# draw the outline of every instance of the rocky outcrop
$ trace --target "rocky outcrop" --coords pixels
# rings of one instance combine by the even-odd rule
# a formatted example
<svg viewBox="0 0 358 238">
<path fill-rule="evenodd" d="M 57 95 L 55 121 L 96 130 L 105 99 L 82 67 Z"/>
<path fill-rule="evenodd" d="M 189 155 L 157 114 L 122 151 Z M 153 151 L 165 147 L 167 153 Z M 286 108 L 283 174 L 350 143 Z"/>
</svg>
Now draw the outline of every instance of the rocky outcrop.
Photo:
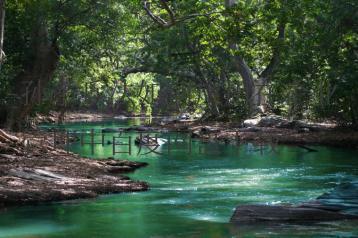
<svg viewBox="0 0 358 238">
<path fill-rule="evenodd" d="M 296 206 L 292 205 L 245 205 L 237 207 L 231 219 L 231 222 L 241 224 L 261 222 L 294 222 L 298 223 L 336 220 L 349 219 L 358 219 L 358 182 L 352 182 L 350 183 L 345 183 L 338 186 L 330 192 L 318 197 L 316 200 L 301 204 Z"/>
</svg>

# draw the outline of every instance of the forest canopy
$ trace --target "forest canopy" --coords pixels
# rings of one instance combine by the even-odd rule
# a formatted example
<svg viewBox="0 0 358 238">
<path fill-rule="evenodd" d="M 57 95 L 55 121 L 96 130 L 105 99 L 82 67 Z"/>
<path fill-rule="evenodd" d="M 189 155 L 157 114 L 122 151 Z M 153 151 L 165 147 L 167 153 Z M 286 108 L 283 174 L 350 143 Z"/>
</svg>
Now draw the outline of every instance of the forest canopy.
<svg viewBox="0 0 358 238">
<path fill-rule="evenodd" d="M 240 120 L 257 114 L 270 112 L 295 119 L 332 120 L 347 124 L 358 124 L 358 82 L 357 78 L 358 56 L 357 1 L 353 0 L 192 0 L 125 0 L 121 1 L 107 0 L 98 1 L 94 0 L 0 0 L 0 11 L 0 56 L 0 121 L 12 128 L 21 128 L 29 116 L 37 112 L 88 110 L 118 114 L 168 115 L 186 112 L 203 114 L 203 119 L 222 120 Z"/>
</svg>

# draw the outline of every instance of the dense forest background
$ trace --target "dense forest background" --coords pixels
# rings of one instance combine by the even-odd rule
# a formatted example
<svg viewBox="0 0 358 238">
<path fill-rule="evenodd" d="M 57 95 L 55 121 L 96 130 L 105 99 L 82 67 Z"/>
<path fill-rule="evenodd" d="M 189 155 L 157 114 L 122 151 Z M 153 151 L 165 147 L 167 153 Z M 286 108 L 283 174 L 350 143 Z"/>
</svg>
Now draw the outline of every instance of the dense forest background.
<svg viewBox="0 0 358 238">
<path fill-rule="evenodd" d="M 239 120 L 260 113 L 270 112 L 295 119 L 304 118 L 314 120 L 335 120 L 340 123 L 357 125 L 358 116 L 358 53 L 357 0 L 235 0 L 125 0 L 121 1 L 107 0 L 0 0 L 0 53 L 0 122 L 14 129 L 20 128 L 29 116 L 37 112 L 89 110 L 119 114 L 145 114 L 166 115 L 184 112 L 201 113 L 206 120 Z"/>
</svg>

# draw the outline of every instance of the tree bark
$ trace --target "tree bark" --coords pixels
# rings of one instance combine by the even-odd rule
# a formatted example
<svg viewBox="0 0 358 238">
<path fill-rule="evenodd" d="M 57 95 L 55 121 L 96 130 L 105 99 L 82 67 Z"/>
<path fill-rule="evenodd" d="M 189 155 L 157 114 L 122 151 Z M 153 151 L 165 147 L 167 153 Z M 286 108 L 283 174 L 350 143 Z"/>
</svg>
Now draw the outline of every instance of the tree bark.
<svg viewBox="0 0 358 238">
<path fill-rule="evenodd" d="M 257 77 L 259 78 L 254 78 L 252 71 L 241 55 L 234 53 L 232 56 L 233 65 L 236 70 L 240 75 L 242 77 L 248 109 L 249 115 L 252 116 L 258 113 L 264 113 L 266 110 L 266 105 L 267 101 L 266 97 L 263 92 L 265 87 L 273 75 L 275 69 L 279 63 L 279 48 L 275 47 L 273 51 L 273 55 L 270 62 L 262 73 Z M 278 27 L 278 40 L 283 40 L 285 31 L 285 24 L 280 23 Z M 239 51 L 238 50 L 238 46 L 234 40 L 229 38 L 229 48 L 235 52 Z M 225 0 L 225 6 L 227 10 L 235 6 L 237 0 Z"/>
<path fill-rule="evenodd" d="M 44 22 L 40 22 L 36 27 L 32 40 L 31 48 L 33 57 L 29 61 L 25 63 L 24 71 L 18 74 L 14 82 L 13 93 L 16 97 L 16 101 L 9 110 L 9 113 L 7 121 L 7 128 L 14 130 L 19 130 L 21 129 L 26 118 L 33 108 L 35 104 L 41 100 L 42 90 L 52 78 L 57 66 L 59 59 L 59 51 L 56 40 L 50 42 L 46 25 Z"/>
<path fill-rule="evenodd" d="M 3 50 L 4 35 L 5 31 L 4 27 L 5 23 L 5 0 L 0 0 L 0 69 L 1 71 L 1 66 L 5 56 L 5 54 Z"/>
</svg>

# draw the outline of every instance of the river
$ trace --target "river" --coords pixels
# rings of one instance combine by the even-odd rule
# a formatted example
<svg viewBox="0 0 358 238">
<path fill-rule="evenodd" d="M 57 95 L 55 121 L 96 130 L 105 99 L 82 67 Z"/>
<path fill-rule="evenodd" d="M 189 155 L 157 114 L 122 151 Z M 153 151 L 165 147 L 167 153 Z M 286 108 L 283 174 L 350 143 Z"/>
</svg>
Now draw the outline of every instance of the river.
<svg viewBox="0 0 358 238">
<path fill-rule="evenodd" d="M 263 225 L 239 226 L 228 223 L 236 205 L 244 204 L 269 204 L 298 203 L 312 199 L 328 191 L 341 182 L 357 180 L 358 174 L 358 158 L 356 150 L 322 147 L 315 147 L 319 152 L 308 152 L 304 149 L 292 146 L 266 146 L 260 147 L 249 144 L 239 146 L 193 141 L 190 154 L 187 142 L 182 141 L 185 135 L 179 135 L 177 142 L 172 141 L 169 155 L 166 143 L 156 150 L 161 154 L 152 153 L 137 156 L 138 148 L 133 144 L 131 154 L 116 154 L 115 158 L 120 158 L 148 162 L 149 166 L 129 175 L 132 179 L 147 181 L 152 188 L 146 192 L 107 195 L 94 199 L 59 202 L 34 206 L 13 207 L 0 212 L 0 237 L 122 237 L 126 238 L 137 237 L 242 237 L 358 237 L 358 221 L 327 222 L 301 225 Z M 140 119 L 85 123 L 72 123 L 64 126 L 68 129 L 74 130 L 94 128 L 111 128 L 124 127 L 141 123 Z M 71 145 L 70 150 L 88 157 L 101 158 L 112 156 L 112 144 L 96 145 L 94 156 L 89 145 L 82 146 L 78 142 Z M 141 155 L 149 151 L 142 149 Z M 174 133 L 171 138 L 177 138 Z M 110 136 L 106 141 L 112 141 Z M 131 137 L 137 136 L 132 132 Z"/>
</svg>

